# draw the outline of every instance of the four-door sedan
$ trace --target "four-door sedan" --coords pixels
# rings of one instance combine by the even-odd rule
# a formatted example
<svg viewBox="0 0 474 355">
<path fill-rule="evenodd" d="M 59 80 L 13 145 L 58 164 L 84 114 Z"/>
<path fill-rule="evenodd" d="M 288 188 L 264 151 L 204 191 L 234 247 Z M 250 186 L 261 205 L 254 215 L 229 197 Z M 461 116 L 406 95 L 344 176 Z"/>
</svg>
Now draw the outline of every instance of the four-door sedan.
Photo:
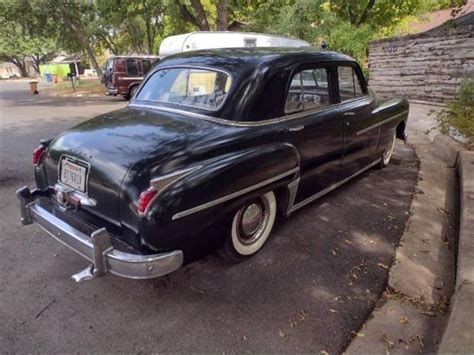
<svg viewBox="0 0 474 355">
<path fill-rule="evenodd" d="M 187 52 L 164 59 L 148 74 L 127 108 L 99 116 L 71 128 L 53 139 L 43 140 L 33 154 L 37 189 L 22 188 L 18 190 L 23 224 L 36 223 L 52 236 L 93 263 L 73 277 L 78 282 L 108 273 L 138 279 L 153 278 L 172 272 L 216 243 L 230 260 L 239 261 L 257 253 L 268 239 L 278 213 L 288 215 L 372 167 L 385 167 L 390 161 L 396 138 L 405 139 L 405 127 L 408 114 L 408 101 L 401 99 L 379 100 L 369 90 L 360 68 L 352 58 L 338 53 L 294 48 L 244 48 Z"/>
</svg>

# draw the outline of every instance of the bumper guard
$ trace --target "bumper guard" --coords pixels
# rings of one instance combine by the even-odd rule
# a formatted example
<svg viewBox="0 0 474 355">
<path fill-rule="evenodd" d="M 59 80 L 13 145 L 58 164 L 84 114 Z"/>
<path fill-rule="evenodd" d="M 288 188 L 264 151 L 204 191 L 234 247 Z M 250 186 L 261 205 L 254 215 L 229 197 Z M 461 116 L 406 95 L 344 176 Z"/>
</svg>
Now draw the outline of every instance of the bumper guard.
<svg viewBox="0 0 474 355">
<path fill-rule="evenodd" d="M 160 254 L 144 255 L 126 253 L 113 248 L 111 241 L 111 237 L 105 228 L 98 229 L 89 236 L 74 228 L 36 203 L 39 197 L 46 196 L 47 192 L 36 190 L 30 191 L 29 187 L 23 187 L 17 190 L 17 195 L 20 201 L 21 221 L 24 225 L 36 223 L 52 237 L 93 263 L 72 277 L 76 282 L 80 282 L 102 276 L 109 272 L 115 275 L 133 279 L 148 279 L 158 277 L 173 272 L 183 264 L 183 253 L 179 250 Z"/>
</svg>

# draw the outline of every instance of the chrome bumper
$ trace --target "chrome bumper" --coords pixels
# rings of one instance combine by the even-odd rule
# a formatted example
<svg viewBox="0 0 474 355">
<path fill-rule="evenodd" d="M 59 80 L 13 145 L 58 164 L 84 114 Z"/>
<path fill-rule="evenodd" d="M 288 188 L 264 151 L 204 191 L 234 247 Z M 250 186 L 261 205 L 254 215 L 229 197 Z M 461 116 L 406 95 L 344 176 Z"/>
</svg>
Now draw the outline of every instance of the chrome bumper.
<svg viewBox="0 0 474 355">
<path fill-rule="evenodd" d="M 148 255 L 141 255 L 126 253 L 113 248 L 111 241 L 111 237 L 105 228 L 98 229 L 89 236 L 76 229 L 37 204 L 36 200 L 46 193 L 38 190 L 31 191 L 27 186 L 17 190 L 17 195 L 20 201 L 21 220 L 24 225 L 36 223 L 55 239 L 93 263 L 87 268 L 72 276 L 75 281 L 79 282 L 102 276 L 109 272 L 115 275 L 133 279 L 148 279 L 158 277 L 173 272 L 183 264 L 183 253 L 179 250 L 160 254 Z"/>
<path fill-rule="evenodd" d="M 116 88 L 112 88 L 106 87 L 108 97 L 109 96 L 114 96 L 118 94 L 118 89 Z"/>
</svg>

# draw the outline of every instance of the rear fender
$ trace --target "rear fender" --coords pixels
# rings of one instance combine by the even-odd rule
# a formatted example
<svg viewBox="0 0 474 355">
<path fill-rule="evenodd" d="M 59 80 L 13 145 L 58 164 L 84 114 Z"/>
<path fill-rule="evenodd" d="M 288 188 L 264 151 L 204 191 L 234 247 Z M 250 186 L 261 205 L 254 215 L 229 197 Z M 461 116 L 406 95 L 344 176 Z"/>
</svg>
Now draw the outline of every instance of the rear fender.
<svg viewBox="0 0 474 355">
<path fill-rule="evenodd" d="M 289 144 L 278 143 L 261 146 L 237 152 L 197 164 L 199 168 L 169 186 L 157 196 L 150 208 L 151 217 L 161 224 L 166 224 L 172 221 L 183 220 L 189 216 L 196 215 L 206 212 L 215 215 L 224 215 L 230 212 L 247 201 L 266 192 L 285 187 L 299 176 L 299 156 L 295 147 Z"/>
</svg>

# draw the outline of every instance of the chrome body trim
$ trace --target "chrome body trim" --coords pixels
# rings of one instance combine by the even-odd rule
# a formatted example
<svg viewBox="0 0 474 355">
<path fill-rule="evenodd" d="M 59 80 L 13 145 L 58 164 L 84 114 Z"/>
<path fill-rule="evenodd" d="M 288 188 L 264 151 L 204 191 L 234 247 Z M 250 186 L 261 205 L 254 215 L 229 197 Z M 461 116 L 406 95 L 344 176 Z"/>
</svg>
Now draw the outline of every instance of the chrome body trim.
<svg viewBox="0 0 474 355">
<path fill-rule="evenodd" d="M 347 178 L 342 180 L 319 192 L 296 204 L 289 210 L 288 215 L 321 197 L 337 188 L 352 179 L 366 171 L 381 162 L 380 158 L 375 161 Z"/>
<path fill-rule="evenodd" d="M 199 166 L 195 166 L 188 168 L 179 170 L 154 178 L 150 180 L 150 184 L 154 187 L 157 186 L 158 183 L 164 181 L 162 180 L 167 180 L 174 177 L 179 178 L 181 178 L 203 167 L 202 165 L 197 165 Z M 160 187 L 160 189 L 164 189 L 166 187 Z M 173 181 L 177 181 L 174 178 Z"/>
<path fill-rule="evenodd" d="M 287 217 L 291 214 L 292 207 L 293 208 L 296 197 L 296 196 L 301 178 L 299 176 L 298 178 L 289 184 L 288 187 L 289 194 L 288 203 L 285 213 Z"/>
<path fill-rule="evenodd" d="M 299 169 L 298 167 L 278 175 L 272 178 L 266 180 L 259 183 L 233 193 L 219 198 L 200 205 L 194 207 L 190 209 L 179 212 L 172 216 L 172 220 L 176 220 L 181 218 L 201 211 L 215 206 L 245 194 L 270 184 L 292 174 L 298 173 Z"/>
<path fill-rule="evenodd" d="M 144 78 L 144 76 L 140 76 L 138 77 L 121 77 L 118 79 L 123 80 L 143 80 Z"/>
<path fill-rule="evenodd" d="M 150 187 L 158 192 L 153 197 L 146 208 L 144 212 L 137 212 L 142 216 L 147 216 L 153 203 L 160 195 L 162 191 L 166 189 L 171 184 L 183 178 L 193 172 L 203 167 L 200 165 L 189 168 L 175 171 L 168 174 L 157 177 L 150 180 Z"/>
<path fill-rule="evenodd" d="M 134 108 L 145 108 L 164 111 L 167 112 L 174 113 L 201 119 L 220 124 L 237 127 L 259 127 L 273 124 L 277 124 L 299 118 L 301 118 L 329 110 L 334 108 L 329 106 L 312 110 L 279 117 L 260 121 L 234 121 L 210 116 L 198 113 L 163 106 L 159 106 L 132 102 L 127 106 Z"/>
<path fill-rule="evenodd" d="M 20 207 L 23 218 L 21 223 L 26 224 L 36 223 L 52 237 L 88 260 L 93 263 L 88 272 L 84 270 L 74 276 L 75 281 L 82 281 L 95 277 L 99 277 L 109 272 L 115 275 L 132 279 L 148 279 L 158 277 L 173 272 L 183 264 L 183 253 L 179 250 L 159 254 L 149 255 L 130 254 L 117 250 L 112 245 L 111 238 L 105 227 L 94 232 L 89 236 L 78 230 L 37 204 L 35 199 L 45 193 L 37 190 L 31 191 L 26 187 L 17 190 L 17 195 L 20 200 Z"/>
<path fill-rule="evenodd" d="M 396 115 L 377 123 L 373 125 L 356 132 L 356 135 L 360 135 L 385 124 L 399 117 L 408 113 L 408 110 L 406 110 Z"/>
</svg>

